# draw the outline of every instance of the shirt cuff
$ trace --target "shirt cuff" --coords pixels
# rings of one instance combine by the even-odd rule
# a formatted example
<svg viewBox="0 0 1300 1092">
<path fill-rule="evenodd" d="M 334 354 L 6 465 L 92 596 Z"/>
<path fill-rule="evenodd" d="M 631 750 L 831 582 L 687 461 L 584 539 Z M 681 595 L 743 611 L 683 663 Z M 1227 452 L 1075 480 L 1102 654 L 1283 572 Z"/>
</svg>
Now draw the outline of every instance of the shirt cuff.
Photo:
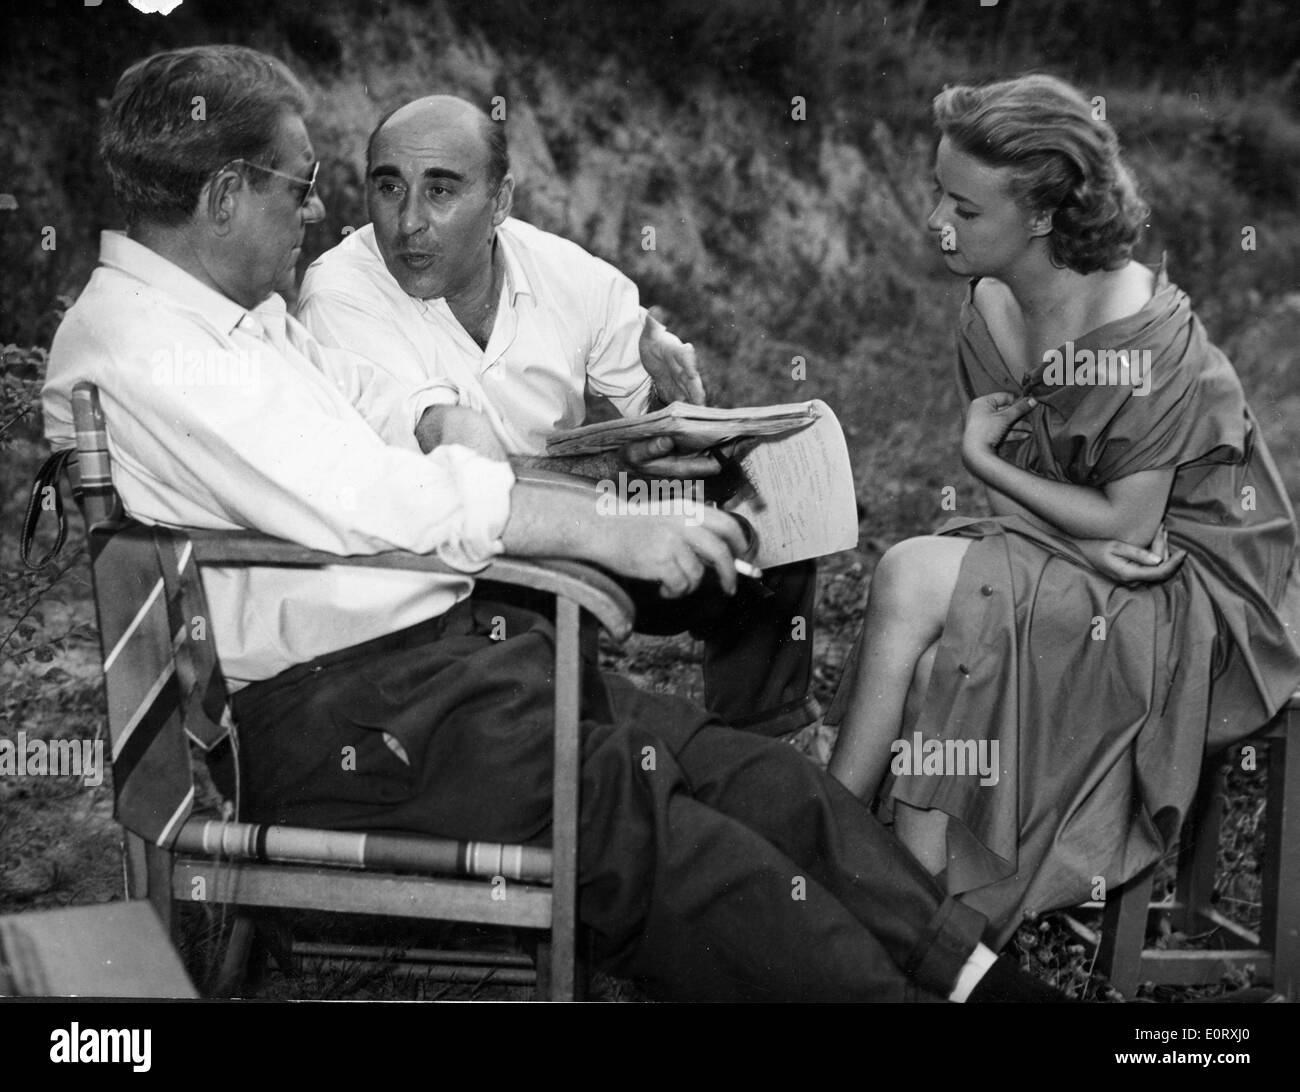
<svg viewBox="0 0 1300 1092">
<path fill-rule="evenodd" d="M 436 551 L 440 559 L 461 571 L 476 572 L 487 566 L 492 558 L 505 552 L 501 538 L 510 515 L 510 495 L 516 477 L 508 463 L 489 459 L 460 445 L 440 445 L 430 457 L 438 459 L 453 478 L 462 506 L 460 525 Z"/>
<path fill-rule="evenodd" d="M 419 388 L 408 395 L 408 411 L 410 415 L 410 431 L 413 435 L 425 411 L 433 406 L 456 406 L 460 398 L 459 390 L 449 382 L 439 381 Z"/>
</svg>

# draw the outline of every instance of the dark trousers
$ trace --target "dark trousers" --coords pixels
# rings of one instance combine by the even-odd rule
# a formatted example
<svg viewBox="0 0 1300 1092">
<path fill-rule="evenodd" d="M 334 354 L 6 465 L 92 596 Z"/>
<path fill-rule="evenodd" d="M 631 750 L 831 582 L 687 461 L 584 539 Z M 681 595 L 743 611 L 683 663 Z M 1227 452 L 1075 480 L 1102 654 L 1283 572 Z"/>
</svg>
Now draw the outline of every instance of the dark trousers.
<svg viewBox="0 0 1300 1092">
<path fill-rule="evenodd" d="M 815 559 L 766 570 L 761 580 L 741 578 L 736 595 L 727 597 L 711 572 L 693 594 L 676 599 L 663 599 L 655 583 L 617 578 L 636 605 L 636 632 L 651 635 L 671 635 L 687 632 L 703 643 L 704 707 L 731 726 L 771 737 L 796 731 L 815 721 L 822 711 L 811 693 L 814 615 L 816 604 L 817 568 Z M 483 582 L 475 598 L 508 602 L 549 616 L 552 600 L 543 594 Z"/>
<path fill-rule="evenodd" d="M 785 743 L 731 730 L 688 701 L 646 692 L 591 668 L 584 673 L 578 917 L 591 930 L 600 965 L 659 995 L 681 999 L 886 1000 L 946 995 L 986 924 L 980 915 L 945 897 L 926 873 L 854 797 Z M 244 816 L 257 821 L 424 832 L 454 838 L 547 843 L 551 791 L 553 630 L 541 616 L 504 604 L 472 599 L 437 620 L 301 665 L 237 693 L 233 704 L 240 731 Z M 409 760 L 405 763 L 383 742 L 382 731 L 398 737 Z M 504 619 L 509 638 L 492 641 L 493 619 Z"/>
</svg>

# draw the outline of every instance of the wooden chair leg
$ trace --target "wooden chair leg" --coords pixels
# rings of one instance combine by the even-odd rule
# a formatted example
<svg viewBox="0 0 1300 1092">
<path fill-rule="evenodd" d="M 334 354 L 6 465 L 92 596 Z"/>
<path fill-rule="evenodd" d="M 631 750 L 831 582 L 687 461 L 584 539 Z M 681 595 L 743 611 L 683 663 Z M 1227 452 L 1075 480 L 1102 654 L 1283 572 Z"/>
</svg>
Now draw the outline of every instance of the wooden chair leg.
<svg viewBox="0 0 1300 1092">
<path fill-rule="evenodd" d="M 220 969 L 212 989 L 212 995 L 216 997 L 229 998 L 237 995 L 245 981 L 249 959 L 256 931 L 255 919 L 249 914 L 239 914 L 234 918 L 230 936 L 225 948 Z"/>
<path fill-rule="evenodd" d="M 1135 993 L 1141 977 L 1142 955 L 1145 944 L 1148 913 L 1157 865 L 1153 864 L 1116 890 L 1107 893 L 1103 918 L 1103 926 L 1097 954 L 1097 970 L 1106 976 L 1114 988 L 1127 997 Z"/>
<path fill-rule="evenodd" d="M 1263 907 L 1261 942 L 1273 955 L 1273 987 L 1293 1001 L 1300 998 L 1300 710 L 1288 710 L 1280 728 L 1269 740 L 1267 791 L 1267 828 L 1265 836 Z"/>
<path fill-rule="evenodd" d="M 553 829 L 552 924 L 546 997 L 556 1001 L 573 1000 L 575 987 L 578 809 L 577 790 L 580 772 L 579 722 L 582 663 L 580 645 L 580 608 L 568 598 L 557 601 L 555 697 L 555 727 L 556 732 L 553 795 L 554 816 Z"/>
<path fill-rule="evenodd" d="M 1193 805 L 1181 830 L 1178 855 L 1175 906 L 1172 917 L 1174 927 L 1187 934 L 1199 932 L 1207 923 L 1205 914 L 1212 906 L 1226 783 L 1227 766 L 1223 755 L 1206 759 Z"/>
</svg>

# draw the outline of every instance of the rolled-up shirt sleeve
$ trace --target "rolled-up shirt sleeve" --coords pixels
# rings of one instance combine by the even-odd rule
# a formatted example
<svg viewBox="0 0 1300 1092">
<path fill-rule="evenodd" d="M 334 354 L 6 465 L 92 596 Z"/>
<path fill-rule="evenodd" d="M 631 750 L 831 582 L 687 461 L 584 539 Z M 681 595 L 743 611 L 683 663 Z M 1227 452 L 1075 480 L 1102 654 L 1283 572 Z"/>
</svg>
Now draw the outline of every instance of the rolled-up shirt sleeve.
<svg viewBox="0 0 1300 1092">
<path fill-rule="evenodd" d="M 652 380 L 640 360 L 639 343 L 646 313 L 640 305 L 638 288 L 630 279 L 603 261 L 592 259 L 599 277 L 595 277 L 587 294 L 591 308 L 589 318 L 595 337 L 587 363 L 587 381 L 595 392 L 608 398 L 623 416 L 633 416 L 647 411 L 652 391 Z"/>
<path fill-rule="evenodd" d="M 73 384 L 84 378 L 99 383 L 118 490 L 130 514 L 146 522 L 217 529 L 249 528 L 338 555 L 377 553 L 388 549 L 435 554 L 459 570 L 475 571 L 500 552 L 514 478 L 509 466 L 458 447 L 442 447 L 427 455 L 385 442 L 330 378 L 302 357 L 271 358 L 259 369 L 256 387 L 184 381 L 158 383 L 150 371 L 151 350 L 183 334 L 186 350 L 228 349 L 217 339 L 204 346 L 199 328 L 149 331 L 89 322 L 76 314 L 60 327 L 44 394 L 50 442 L 67 447 L 67 409 Z"/>
<path fill-rule="evenodd" d="M 442 445 L 431 455 L 442 463 L 454 481 L 464 507 L 462 516 L 452 535 L 438 550 L 438 556 L 448 564 L 467 572 L 475 572 L 489 564 L 492 558 L 504 552 L 502 536 L 510 514 L 510 492 L 516 478 L 508 463 L 489 460 L 460 445 Z"/>
<path fill-rule="evenodd" d="M 304 324 L 290 317 L 288 324 L 292 339 L 338 387 L 374 430 L 389 442 L 413 450 L 419 450 L 414 431 L 424 411 L 435 405 L 458 405 L 462 398 L 455 384 L 446 378 L 426 376 L 408 341 L 399 334 L 386 332 L 385 326 L 368 319 L 368 327 L 376 344 L 373 353 L 366 356 L 339 346 L 345 342 L 330 343 L 312 335 Z M 320 294 L 314 296 L 313 327 L 333 330 L 333 336 L 342 336 L 330 323 L 347 320 L 344 307 L 320 306 Z"/>
<path fill-rule="evenodd" d="M 443 381 L 423 381 L 413 386 L 395 378 L 364 358 L 348 351 L 321 347 L 317 354 L 321 370 L 334 381 L 342 393 L 376 432 L 391 444 L 418 451 L 415 429 L 425 411 L 433 406 L 458 404 L 461 396 L 455 387 Z"/>
</svg>

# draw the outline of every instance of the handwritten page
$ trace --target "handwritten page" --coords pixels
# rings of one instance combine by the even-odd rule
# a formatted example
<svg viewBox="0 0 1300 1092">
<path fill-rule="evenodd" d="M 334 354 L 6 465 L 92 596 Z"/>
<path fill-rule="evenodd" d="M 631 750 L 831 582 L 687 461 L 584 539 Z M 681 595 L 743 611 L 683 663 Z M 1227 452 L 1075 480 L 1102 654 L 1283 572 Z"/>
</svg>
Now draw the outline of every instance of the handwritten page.
<svg viewBox="0 0 1300 1092">
<path fill-rule="evenodd" d="M 746 518 L 756 530 L 758 545 L 753 562 L 763 568 L 817 557 L 855 547 L 859 539 L 856 499 L 847 446 L 837 417 L 823 401 L 811 402 L 817 413 L 813 425 L 789 434 L 763 439 L 740 461 L 753 490 L 745 490 L 723 507 Z"/>
</svg>

